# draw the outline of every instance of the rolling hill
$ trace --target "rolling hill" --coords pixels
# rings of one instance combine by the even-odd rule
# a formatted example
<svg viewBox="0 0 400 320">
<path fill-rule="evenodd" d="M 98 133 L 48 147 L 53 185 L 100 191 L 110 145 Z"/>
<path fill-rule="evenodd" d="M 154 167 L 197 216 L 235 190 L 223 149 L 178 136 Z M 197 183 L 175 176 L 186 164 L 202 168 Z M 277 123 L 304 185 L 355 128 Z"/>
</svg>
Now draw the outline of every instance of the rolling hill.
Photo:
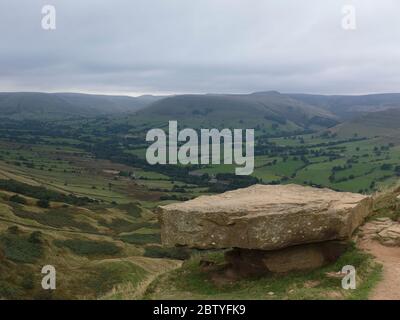
<svg viewBox="0 0 400 320">
<path fill-rule="evenodd" d="M 353 119 L 369 112 L 373 112 L 396 108 L 400 108 L 400 93 L 389 93 L 387 94 L 376 94 L 352 96 L 340 95 L 324 95 L 302 94 L 288 94 L 289 97 L 328 111 L 336 115 L 342 120 L 346 120 Z"/>
<path fill-rule="evenodd" d="M 188 125 L 197 126 L 204 125 L 218 127 L 235 125 L 239 127 L 248 125 L 272 125 L 281 127 L 284 130 L 302 129 L 316 127 L 330 127 L 338 123 L 336 117 L 328 111 L 291 98 L 285 95 L 273 91 L 271 92 L 261 92 L 250 94 L 235 94 L 180 95 L 164 98 L 139 111 L 135 116 L 143 121 L 160 120 L 177 120 L 183 122 Z"/>
<path fill-rule="evenodd" d="M 378 129 L 385 132 L 396 131 L 397 112 L 392 110 L 400 110 L 400 94 L 378 94 L 354 96 L 334 95 L 292 94 L 284 94 L 274 91 L 266 91 L 247 94 L 192 94 L 169 96 L 153 96 L 149 95 L 137 97 L 121 96 L 95 95 L 75 93 L 46 93 L 32 92 L 0 93 L 0 118 L 7 118 L 15 120 L 51 120 L 74 119 L 113 115 L 125 119 L 125 113 L 132 113 L 126 118 L 131 120 L 132 125 L 156 126 L 166 124 L 170 120 L 177 120 L 183 125 L 193 127 L 217 127 L 258 128 L 260 132 L 269 133 L 273 135 L 290 132 L 298 132 L 310 129 L 316 130 L 320 129 L 331 128 L 341 123 L 336 131 L 348 135 L 354 133 L 356 129 L 361 132 L 368 131 L 369 136 L 374 135 Z M 375 129 L 368 130 L 368 125 Z"/>
<path fill-rule="evenodd" d="M 388 109 L 382 111 L 370 112 L 356 118 L 343 123 L 331 129 L 331 131 L 336 133 L 340 136 L 347 137 L 353 136 L 374 137 L 383 137 L 400 139 L 400 132 L 399 128 L 400 118 L 400 109 Z"/>
<path fill-rule="evenodd" d="M 18 120 L 32 119 L 37 120 L 55 120 L 69 118 L 86 117 L 136 111 L 163 97 L 147 96 L 138 97 L 95 95 L 72 93 L 48 93 L 26 92 L 6 93 L 0 93 L 0 117 Z"/>
</svg>

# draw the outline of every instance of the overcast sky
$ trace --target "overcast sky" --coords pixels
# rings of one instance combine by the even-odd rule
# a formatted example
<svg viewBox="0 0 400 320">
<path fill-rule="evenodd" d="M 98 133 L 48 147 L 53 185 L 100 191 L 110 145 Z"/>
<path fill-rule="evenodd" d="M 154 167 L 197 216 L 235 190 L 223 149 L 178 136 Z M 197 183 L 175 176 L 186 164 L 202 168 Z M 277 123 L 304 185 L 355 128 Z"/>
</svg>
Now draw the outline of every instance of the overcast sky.
<svg viewBox="0 0 400 320">
<path fill-rule="evenodd" d="M 240 93 L 269 90 L 285 92 L 332 93 L 351 94 L 381 92 L 400 92 L 400 1 L 394 0 L 148 0 L 0 0 L 0 91 L 74 91 L 96 93 L 137 95 L 142 94 L 203 93 Z M 53 4 L 56 9 L 56 30 L 46 31 L 41 28 L 42 5 Z M 342 28 L 342 7 L 348 4 L 355 5 L 357 29 L 349 31 Z"/>
</svg>

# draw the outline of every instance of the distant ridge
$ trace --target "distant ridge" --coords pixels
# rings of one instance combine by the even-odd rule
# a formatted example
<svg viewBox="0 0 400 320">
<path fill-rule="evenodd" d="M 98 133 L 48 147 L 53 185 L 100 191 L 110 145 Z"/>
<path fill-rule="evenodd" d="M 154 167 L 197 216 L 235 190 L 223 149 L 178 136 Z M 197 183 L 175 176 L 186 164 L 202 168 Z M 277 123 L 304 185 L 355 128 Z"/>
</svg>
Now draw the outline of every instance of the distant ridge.
<svg viewBox="0 0 400 320">
<path fill-rule="evenodd" d="M 37 120 L 49 120 L 116 115 L 126 113 L 135 113 L 137 117 L 146 120 L 190 119 L 197 123 L 209 123 L 219 126 L 225 123 L 250 122 L 251 125 L 264 124 L 277 125 L 289 127 L 293 130 L 298 129 L 322 127 L 331 127 L 339 123 L 358 118 L 368 113 L 393 109 L 400 109 L 400 93 L 376 94 L 352 96 L 341 95 L 289 94 L 283 94 L 276 91 L 261 91 L 248 94 L 189 94 L 166 96 L 159 96 L 145 95 L 137 97 L 118 95 L 105 95 L 74 93 L 6 92 L 0 93 L 0 118 L 8 118 L 16 120 L 30 119 Z"/>
<path fill-rule="evenodd" d="M 356 96 L 348 95 L 324 95 L 302 94 L 286 94 L 294 99 L 328 110 L 339 117 L 343 120 L 355 118 L 365 113 L 370 112 L 386 110 L 387 109 L 400 108 L 400 93 L 385 93 L 381 94 L 355 95 Z"/>
<path fill-rule="evenodd" d="M 377 136 L 381 137 L 400 138 L 400 108 L 393 108 L 391 109 L 387 109 L 380 111 L 370 112 L 356 118 L 343 123 L 331 129 L 334 132 L 343 137 L 350 137 L 354 136 L 365 137 L 373 137 Z"/>
<path fill-rule="evenodd" d="M 164 97 L 148 96 L 139 97 L 119 96 L 98 95 L 75 93 L 52 93 L 30 92 L 4 92 L 0 94 L 0 117 L 18 120 L 28 119 L 41 120 L 46 120 L 70 118 L 83 117 L 91 117 L 95 116 L 126 112 L 134 112 Z"/>
<path fill-rule="evenodd" d="M 212 124 L 218 127 L 225 123 L 239 123 L 244 121 L 248 123 L 273 123 L 284 126 L 289 125 L 300 129 L 316 125 L 317 126 L 327 127 L 332 126 L 338 123 L 336 116 L 329 111 L 292 98 L 275 91 L 270 91 L 266 92 L 259 92 L 248 94 L 208 94 L 202 95 L 196 94 L 178 95 L 165 98 L 157 101 L 137 113 L 138 117 L 149 119 L 156 117 L 162 119 L 192 120 L 198 123 L 205 123 Z"/>
</svg>

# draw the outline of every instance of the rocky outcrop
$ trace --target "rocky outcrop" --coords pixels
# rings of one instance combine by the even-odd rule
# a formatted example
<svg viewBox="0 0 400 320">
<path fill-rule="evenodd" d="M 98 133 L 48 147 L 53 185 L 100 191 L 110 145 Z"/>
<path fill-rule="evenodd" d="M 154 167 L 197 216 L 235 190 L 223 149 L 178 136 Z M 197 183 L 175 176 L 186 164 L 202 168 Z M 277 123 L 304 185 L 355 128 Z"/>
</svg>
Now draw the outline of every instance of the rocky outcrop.
<svg viewBox="0 0 400 320">
<path fill-rule="evenodd" d="M 378 240 L 382 244 L 388 246 L 400 246 L 400 222 L 394 221 L 389 218 L 377 218 L 377 219 L 369 222 L 360 228 L 360 237 L 365 239 L 369 239 Z"/>
<path fill-rule="evenodd" d="M 368 197 L 363 195 L 295 185 L 255 185 L 250 187 L 212 196 L 204 196 L 182 203 L 166 205 L 159 208 L 159 217 L 161 224 L 161 235 L 163 244 L 167 246 L 186 246 L 203 249 L 218 248 L 235 248 L 265 250 L 276 250 L 296 245 L 336 240 L 344 240 L 349 238 L 353 232 L 371 212 L 372 200 Z"/>
</svg>

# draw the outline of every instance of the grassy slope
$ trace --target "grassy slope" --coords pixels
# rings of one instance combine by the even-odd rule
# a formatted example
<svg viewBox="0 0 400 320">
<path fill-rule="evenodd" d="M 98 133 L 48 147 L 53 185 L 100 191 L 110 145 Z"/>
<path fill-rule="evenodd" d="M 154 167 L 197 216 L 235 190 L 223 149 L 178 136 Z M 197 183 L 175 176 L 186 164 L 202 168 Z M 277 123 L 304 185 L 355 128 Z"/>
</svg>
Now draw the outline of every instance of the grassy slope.
<svg viewBox="0 0 400 320">
<path fill-rule="evenodd" d="M 135 204 L 114 206 L 104 205 L 97 205 L 86 207 L 73 207 L 65 208 L 58 203 L 52 203 L 48 210 L 36 206 L 36 199 L 22 196 L 28 204 L 24 205 L 7 201 L 12 193 L 2 191 L 0 197 L 0 298 L 50 298 L 54 299 L 63 298 L 71 299 L 82 298 L 114 298 L 132 291 L 159 272 L 175 268 L 180 262 L 168 259 L 156 259 L 143 257 L 146 246 L 159 242 L 158 237 L 145 237 L 160 234 L 157 221 L 152 213 Z M 51 293 L 45 292 L 40 288 L 41 275 L 40 267 L 48 264 L 55 265 L 57 272 L 57 290 Z M 137 244 L 125 241 L 123 236 L 127 232 L 137 235 L 137 240 L 144 239 Z"/>
<path fill-rule="evenodd" d="M 277 92 L 266 92 L 246 95 L 187 95 L 175 96 L 164 99 L 157 102 L 135 115 L 137 123 L 168 124 L 168 120 L 178 120 L 180 125 L 195 128 L 250 128 L 259 127 L 260 130 L 266 130 L 270 133 L 287 132 L 304 129 L 306 127 L 313 125 L 312 119 L 319 118 L 335 123 L 335 117 L 327 111 L 320 109 L 299 101 L 297 101 Z"/>
<path fill-rule="evenodd" d="M 204 257 L 197 256 L 186 262 L 183 267 L 160 277 L 150 285 L 144 298 L 153 299 L 260 299 L 272 300 L 301 299 L 367 299 L 371 289 L 380 278 L 381 270 L 380 265 L 376 264 L 370 256 L 354 248 L 343 255 L 336 263 L 320 269 L 309 272 L 293 273 L 282 275 L 272 275 L 259 278 L 243 280 L 221 286 L 217 286 L 209 280 L 208 275 L 200 270 L 199 262 L 202 257 L 222 264 L 222 254 L 209 254 Z M 329 277 L 326 273 L 339 272 L 344 265 L 353 265 L 357 271 L 357 289 L 348 291 L 341 288 L 341 279 Z"/>
<path fill-rule="evenodd" d="M 364 136 L 373 137 L 377 136 L 384 137 L 394 137 L 398 139 L 400 135 L 398 125 L 400 118 L 400 109 L 389 109 L 382 111 L 372 112 L 345 123 L 339 125 L 331 129 L 332 132 L 336 132 L 339 136 L 344 137 L 348 137 L 357 134 L 360 136 Z"/>
</svg>

